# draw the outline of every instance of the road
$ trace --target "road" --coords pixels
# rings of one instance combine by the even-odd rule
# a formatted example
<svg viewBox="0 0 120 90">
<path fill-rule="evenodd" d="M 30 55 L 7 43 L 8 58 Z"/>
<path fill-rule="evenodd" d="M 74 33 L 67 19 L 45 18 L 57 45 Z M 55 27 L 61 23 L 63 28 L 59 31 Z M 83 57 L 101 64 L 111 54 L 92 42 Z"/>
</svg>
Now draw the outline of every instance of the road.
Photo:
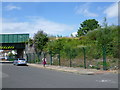
<svg viewBox="0 0 120 90">
<path fill-rule="evenodd" d="M 2 88 L 118 88 L 118 75 L 116 74 L 108 74 L 90 75 L 83 75 L 72 73 L 57 71 L 45 69 L 43 69 L 27 66 L 15 66 L 11 64 L 2 64 Z"/>
</svg>

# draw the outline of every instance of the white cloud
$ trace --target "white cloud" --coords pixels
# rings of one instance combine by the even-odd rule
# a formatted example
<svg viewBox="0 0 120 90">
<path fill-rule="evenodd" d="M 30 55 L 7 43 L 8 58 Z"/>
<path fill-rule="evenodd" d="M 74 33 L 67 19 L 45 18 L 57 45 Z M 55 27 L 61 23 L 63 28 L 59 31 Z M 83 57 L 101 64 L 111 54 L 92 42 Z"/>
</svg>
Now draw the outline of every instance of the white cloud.
<svg viewBox="0 0 120 90">
<path fill-rule="evenodd" d="M 9 5 L 4 8 L 9 11 L 14 10 L 21 10 L 21 7 L 16 6 L 12 5 Z"/>
<path fill-rule="evenodd" d="M 74 26 L 72 26 L 68 25 L 55 22 L 51 21 L 41 18 L 37 19 L 39 18 L 32 20 L 31 18 L 31 22 L 12 22 L 8 21 L 10 22 L 4 22 L 3 20 L 2 27 L 3 25 L 2 32 L 5 33 L 30 33 L 32 37 L 34 34 L 35 33 L 39 30 L 41 29 L 42 30 L 48 34 L 55 35 L 60 35 L 67 31 L 67 30 L 71 31 L 74 30 Z"/>
<path fill-rule="evenodd" d="M 107 17 L 110 18 L 117 17 L 118 15 L 118 3 L 115 3 L 113 4 L 107 8 L 104 12 L 104 15 L 105 13 Z"/>
<path fill-rule="evenodd" d="M 78 32 L 74 32 L 72 33 L 73 37 L 76 37 L 77 33 Z"/>
<path fill-rule="evenodd" d="M 95 13 L 94 13 L 89 10 L 90 6 L 91 3 L 86 3 L 80 6 L 75 8 L 76 12 L 76 14 L 79 14 L 90 17 L 97 17 L 99 15 Z"/>
<path fill-rule="evenodd" d="M 86 9 L 82 12 L 86 15 L 92 17 L 97 17 L 98 15 L 89 11 L 87 10 L 89 9 Z"/>
</svg>

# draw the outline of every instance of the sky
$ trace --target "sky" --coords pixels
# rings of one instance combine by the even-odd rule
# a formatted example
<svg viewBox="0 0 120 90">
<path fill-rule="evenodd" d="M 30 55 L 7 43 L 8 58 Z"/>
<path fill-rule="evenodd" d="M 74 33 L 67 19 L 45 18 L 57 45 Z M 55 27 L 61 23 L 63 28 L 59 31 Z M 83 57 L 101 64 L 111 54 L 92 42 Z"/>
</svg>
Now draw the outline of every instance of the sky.
<svg viewBox="0 0 120 90">
<path fill-rule="evenodd" d="M 0 24 L 1 25 L 2 23 L 2 29 L 2 33 L 29 33 L 31 38 L 32 37 L 33 37 L 35 33 L 37 33 L 38 30 L 42 30 L 48 34 L 51 35 L 67 36 L 67 37 L 71 35 L 72 34 L 76 34 L 77 31 L 80 26 L 81 25 L 79 24 L 88 19 L 96 19 L 99 23 L 101 26 L 103 22 L 103 18 L 106 17 L 108 25 L 118 25 L 118 3 L 114 2 L 2 2 L 2 16 L 0 19 L 3 21 Z"/>
</svg>

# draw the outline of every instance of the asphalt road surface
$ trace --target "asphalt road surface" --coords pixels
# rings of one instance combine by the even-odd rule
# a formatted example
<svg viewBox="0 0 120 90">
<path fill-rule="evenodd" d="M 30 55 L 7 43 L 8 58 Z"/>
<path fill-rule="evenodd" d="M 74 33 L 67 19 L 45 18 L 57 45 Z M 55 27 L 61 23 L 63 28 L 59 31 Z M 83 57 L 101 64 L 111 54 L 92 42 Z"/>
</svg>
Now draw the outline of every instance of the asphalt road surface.
<svg viewBox="0 0 120 90">
<path fill-rule="evenodd" d="M 27 66 L 15 66 L 11 64 L 3 64 L 2 67 L 2 88 L 118 88 L 118 75 L 116 74 L 108 74 L 90 75 L 83 75 L 72 73 L 57 71 L 45 69 L 43 69 Z"/>
</svg>

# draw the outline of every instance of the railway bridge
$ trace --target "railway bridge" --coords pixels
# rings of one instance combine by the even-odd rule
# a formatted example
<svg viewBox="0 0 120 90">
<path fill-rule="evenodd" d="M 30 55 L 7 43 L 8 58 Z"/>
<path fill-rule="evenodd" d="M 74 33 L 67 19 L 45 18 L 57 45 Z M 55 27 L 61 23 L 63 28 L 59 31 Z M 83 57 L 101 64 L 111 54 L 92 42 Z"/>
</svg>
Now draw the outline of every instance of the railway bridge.
<svg viewBox="0 0 120 90">
<path fill-rule="evenodd" d="M 29 34 L 0 34 L 0 50 L 17 50 L 17 58 L 23 58 L 23 52 L 25 48 L 25 44 L 28 40 L 29 38 Z"/>
</svg>

